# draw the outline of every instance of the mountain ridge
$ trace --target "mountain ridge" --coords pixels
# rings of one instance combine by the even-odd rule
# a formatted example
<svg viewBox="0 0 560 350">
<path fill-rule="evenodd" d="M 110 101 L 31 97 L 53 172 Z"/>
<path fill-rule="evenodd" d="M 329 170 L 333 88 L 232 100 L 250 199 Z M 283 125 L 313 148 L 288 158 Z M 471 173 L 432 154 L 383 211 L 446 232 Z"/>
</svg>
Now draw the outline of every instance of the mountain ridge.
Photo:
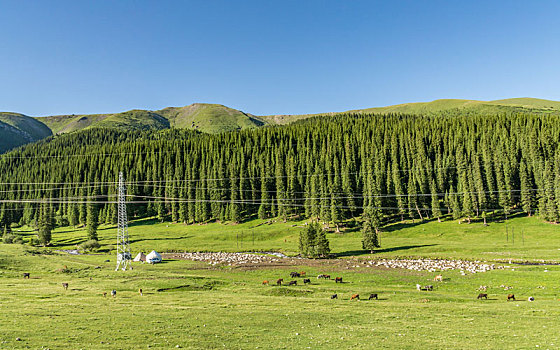
<svg viewBox="0 0 560 350">
<path fill-rule="evenodd" d="M 508 113 L 531 113 L 560 115 L 560 101 L 556 101 L 534 98 L 523 97 L 488 101 L 461 99 L 440 99 L 428 102 L 417 102 L 336 112 L 294 115 L 272 115 L 258 116 L 219 104 L 197 103 L 181 107 L 166 107 L 155 111 L 136 109 L 116 113 L 59 115 L 39 117 L 31 117 L 20 113 L 8 112 L 0 112 L 0 153 L 10 149 L 54 135 L 94 128 L 105 128 L 129 130 L 158 130 L 171 128 L 190 129 L 206 133 L 218 133 L 257 128 L 269 125 L 283 125 L 311 117 L 355 113 L 374 113 L 383 114 L 394 113 L 431 115 L 436 114 L 481 113 L 491 114 Z"/>
</svg>

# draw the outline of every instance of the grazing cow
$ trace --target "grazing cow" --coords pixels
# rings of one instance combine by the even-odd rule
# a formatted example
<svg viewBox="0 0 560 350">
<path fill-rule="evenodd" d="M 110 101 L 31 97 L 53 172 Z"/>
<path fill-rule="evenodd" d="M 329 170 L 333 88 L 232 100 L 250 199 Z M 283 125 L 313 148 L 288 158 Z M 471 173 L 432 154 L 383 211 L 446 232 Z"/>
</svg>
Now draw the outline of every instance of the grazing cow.
<svg viewBox="0 0 560 350">
<path fill-rule="evenodd" d="M 532 296 L 528 298 L 528 300 L 529 302 L 533 302 L 535 300 L 534 297 L 533 298 Z"/>
<path fill-rule="evenodd" d="M 300 277 L 306 276 L 306 272 L 304 271 L 300 272 L 299 271 Z"/>
<path fill-rule="evenodd" d="M 298 272 L 291 272 L 290 275 L 291 279 L 292 278 L 300 277 L 300 273 Z"/>
<path fill-rule="evenodd" d="M 116 290 L 112 290 L 111 293 L 112 297 L 116 297 L 116 292 L 117 294 Z"/>
<path fill-rule="evenodd" d="M 103 296 L 106 297 L 107 296 L 107 292 L 103 292 Z"/>
<path fill-rule="evenodd" d="M 140 296 L 143 296 L 143 292 L 141 288 L 140 287 L 139 292 Z"/>
<path fill-rule="evenodd" d="M 262 283 L 262 285 L 268 285 L 269 283 L 269 281 L 268 280 L 264 280 Z"/>
<path fill-rule="evenodd" d="M 277 280 L 276 283 L 278 286 L 282 285 L 283 279 L 281 278 Z"/>
<path fill-rule="evenodd" d="M 507 301 L 513 300 L 514 301 L 516 300 L 514 294 L 508 294 L 507 299 Z"/>
<path fill-rule="evenodd" d="M 335 277 L 335 283 L 342 283 L 342 277 Z"/>
<path fill-rule="evenodd" d="M 374 293 L 370 294 L 368 301 L 369 300 L 375 299 L 378 300 L 378 295 L 377 293 Z"/>
<path fill-rule="evenodd" d="M 25 278 L 29 279 L 30 277 L 30 273 L 23 273 L 23 277 L 25 280 Z"/>
<path fill-rule="evenodd" d="M 297 281 L 295 280 L 291 281 L 287 284 L 290 286 L 295 285 L 297 285 Z"/>
<path fill-rule="evenodd" d="M 417 290 L 422 291 L 432 291 L 433 289 L 433 285 L 421 286 L 420 284 L 416 284 L 416 286 Z"/>
<path fill-rule="evenodd" d="M 321 274 L 317 276 L 317 279 L 322 279 L 320 278 L 326 279 L 330 279 L 330 275 L 325 274 Z"/>
<path fill-rule="evenodd" d="M 310 279 L 304 279 L 303 282 L 305 284 L 310 284 L 311 283 Z"/>
<path fill-rule="evenodd" d="M 68 283 L 62 283 L 63 288 L 66 290 L 68 289 Z"/>
<path fill-rule="evenodd" d="M 443 281 L 443 277 L 442 275 L 438 275 L 434 277 L 434 281 L 437 281 L 441 282 Z"/>
<path fill-rule="evenodd" d="M 483 298 L 488 299 L 488 294 L 484 293 L 480 293 L 477 297 L 477 299 L 481 299 Z"/>
<path fill-rule="evenodd" d="M 359 300 L 359 294 L 355 294 L 353 295 L 352 295 L 350 300 L 355 300 L 353 299 Z"/>
<path fill-rule="evenodd" d="M 333 294 L 330 298 L 331 299 L 338 299 L 338 295 L 337 294 Z"/>
</svg>

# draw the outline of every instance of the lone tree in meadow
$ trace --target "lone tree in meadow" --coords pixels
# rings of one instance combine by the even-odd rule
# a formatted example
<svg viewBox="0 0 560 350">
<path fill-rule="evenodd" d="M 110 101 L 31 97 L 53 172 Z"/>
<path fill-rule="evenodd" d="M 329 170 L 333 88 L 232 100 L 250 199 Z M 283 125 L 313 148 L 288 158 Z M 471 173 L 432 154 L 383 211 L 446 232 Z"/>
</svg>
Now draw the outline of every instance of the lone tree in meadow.
<svg viewBox="0 0 560 350">
<path fill-rule="evenodd" d="M 51 231 L 52 229 L 52 214 L 50 208 L 50 206 L 43 202 L 40 207 L 38 223 L 38 238 L 40 243 L 44 246 L 50 244 L 52 237 Z"/>
<path fill-rule="evenodd" d="M 379 248 L 380 246 L 378 235 L 378 228 L 374 226 L 374 221 L 373 223 L 370 216 L 365 216 L 363 224 L 362 232 L 363 236 L 362 243 L 362 248 L 368 250 L 372 253 L 375 248 Z"/>
<path fill-rule="evenodd" d="M 316 253 L 317 257 L 322 258 L 326 258 L 329 256 L 330 252 L 330 247 L 328 239 L 326 236 L 326 230 L 320 227 L 320 226 L 317 222 L 316 227 Z"/>
<path fill-rule="evenodd" d="M 86 221 L 88 237 L 88 240 L 93 240 L 97 241 L 98 239 L 97 231 L 99 219 L 99 211 L 97 206 L 94 202 L 87 204 Z M 92 200 L 95 200 L 95 198 L 99 193 L 96 187 L 92 194 Z"/>
<path fill-rule="evenodd" d="M 330 250 L 329 242 L 326 236 L 326 231 L 322 229 L 318 222 L 312 222 L 300 233 L 299 244 L 299 249 L 301 254 L 306 257 L 311 258 L 324 258 L 329 256 Z"/>
</svg>

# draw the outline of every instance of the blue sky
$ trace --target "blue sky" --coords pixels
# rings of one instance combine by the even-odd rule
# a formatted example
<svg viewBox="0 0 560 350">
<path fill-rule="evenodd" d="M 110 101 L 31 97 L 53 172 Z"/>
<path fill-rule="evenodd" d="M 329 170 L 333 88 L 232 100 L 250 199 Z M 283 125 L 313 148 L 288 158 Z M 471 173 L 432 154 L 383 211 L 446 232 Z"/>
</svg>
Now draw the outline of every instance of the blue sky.
<svg viewBox="0 0 560 350">
<path fill-rule="evenodd" d="M 560 27 L 558 21 L 560 2 L 554 1 L 212 1 L 0 1 L 0 111 L 15 111 L 34 116 L 42 115 L 117 112 L 135 108 L 156 110 L 167 106 L 182 106 L 197 102 L 219 103 L 258 115 L 327 112 L 445 98 L 462 98 L 487 100 L 525 96 L 560 100 Z"/>
</svg>

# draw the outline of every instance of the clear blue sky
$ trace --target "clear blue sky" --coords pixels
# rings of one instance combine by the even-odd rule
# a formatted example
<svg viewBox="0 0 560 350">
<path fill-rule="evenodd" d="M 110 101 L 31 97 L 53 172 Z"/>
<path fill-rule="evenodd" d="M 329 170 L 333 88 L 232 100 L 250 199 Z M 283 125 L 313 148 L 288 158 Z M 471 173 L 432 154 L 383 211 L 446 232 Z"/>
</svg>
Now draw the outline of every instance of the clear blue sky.
<svg viewBox="0 0 560 350">
<path fill-rule="evenodd" d="M 0 111 L 15 111 L 34 116 L 58 114 L 116 112 L 136 108 L 153 110 L 168 106 L 182 106 L 197 102 L 221 103 L 254 114 L 292 114 L 337 111 L 443 98 L 494 99 L 526 96 L 560 100 L 560 1 L 277 1 L 38 1 L 0 1 Z"/>
</svg>

